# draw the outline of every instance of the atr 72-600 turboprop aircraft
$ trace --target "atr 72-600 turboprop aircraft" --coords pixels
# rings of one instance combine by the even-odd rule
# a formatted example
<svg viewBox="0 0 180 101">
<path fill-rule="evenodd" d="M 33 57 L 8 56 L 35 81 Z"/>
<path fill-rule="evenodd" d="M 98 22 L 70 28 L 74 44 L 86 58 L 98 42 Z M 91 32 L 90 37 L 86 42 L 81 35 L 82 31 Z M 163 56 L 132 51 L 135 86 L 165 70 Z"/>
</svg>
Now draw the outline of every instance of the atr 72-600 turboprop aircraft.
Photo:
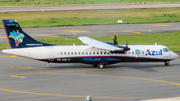
<svg viewBox="0 0 180 101">
<path fill-rule="evenodd" d="M 52 62 L 53 63 L 80 63 L 91 64 L 95 67 L 99 67 L 100 69 L 104 68 L 105 65 L 112 64 L 120 62 L 164 62 L 166 66 L 168 66 L 170 61 L 178 57 L 179 56 L 175 53 L 169 50 L 166 46 L 160 45 L 129 45 L 117 45 L 116 36 L 115 34 L 114 42 L 103 42 L 99 41 L 86 37 L 79 37 L 79 39 L 86 45 L 74 46 L 76 45 L 68 46 L 58 46 L 50 44 L 39 42 L 35 40 L 25 33 L 21 28 L 16 20 L 6 19 L 7 20 L 2 20 L 7 36 L 11 49 L 8 49 L 2 50 L 2 52 L 16 55 L 29 58 L 47 62 L 48 63 Z"/>
</svg>

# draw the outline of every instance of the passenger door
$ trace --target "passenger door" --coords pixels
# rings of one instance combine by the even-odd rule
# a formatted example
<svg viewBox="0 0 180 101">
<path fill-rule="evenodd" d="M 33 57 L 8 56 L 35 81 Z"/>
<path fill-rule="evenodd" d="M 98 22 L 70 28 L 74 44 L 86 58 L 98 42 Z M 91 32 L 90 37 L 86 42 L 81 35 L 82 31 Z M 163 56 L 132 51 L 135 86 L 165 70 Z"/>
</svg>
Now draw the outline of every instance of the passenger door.
<svg viewBox="0 0 180 101">
<path fill-rule="evenodd" d="M 49 52 L 49 61 L 53 61 L 54 59 L 54 53 L 53 52 Z"/>
</svg>

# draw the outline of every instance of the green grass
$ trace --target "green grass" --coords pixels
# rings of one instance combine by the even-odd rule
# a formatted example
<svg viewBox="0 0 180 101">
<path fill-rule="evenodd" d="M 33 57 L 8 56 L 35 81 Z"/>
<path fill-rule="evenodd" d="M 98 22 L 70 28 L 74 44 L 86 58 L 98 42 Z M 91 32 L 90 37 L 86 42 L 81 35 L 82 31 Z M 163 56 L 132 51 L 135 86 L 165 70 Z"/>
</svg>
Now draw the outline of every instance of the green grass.
<svg viewBox="0 0 180 101">
<path fill-rule="evenodd" d="M 180 52 L 180 32 L 175 32 L 171 33 L 156 33 L 144 34 L 140 34 L 124 35 L 120 35 L 116 36 L 118 37 L 118 43 L 121 44 L 125 45 L 127 40 L 128 40 L 128 44 L 131 45 L 154 45 L 156 43 L 159 45 L 163 45 L 167 46 L 170 50 L 177 52 Z M 97 40 L 104 41 L 110 41 L 112 42 L 111 36 L 93 36 L 90 38 L 93 38 Z"/>
<path fill-rule="evenodd" d="M 36 6 L 64 6 L 68 5 L 66 6 L 79 5 L 99 5 L 104 4 L 102 5 L 115 4 L 151 4 L 168 3 L 180 3 L 180 1 L 174 0 L 0 0 L 0 6 L 3 7 L 14 7 L 12 6 L 20 7 L 25 6 L 23 7 Z"/>
<path fill-rule="evenodd" d="M 0 46 L 0 50 L 3 49 L 10 49 L 9 43 L 1 43 Z"/>
<path fill-rule="evenodd" d="M 117 20 L 123 20 L 123 23 L 142 23 L 161 22 L 176 22 L 180 21 L 180 8 L 165 8 L 163 9 L 137 9 L 117 10 L 100 10 L 80 11 L 68 11 L 40 12 L 18 12 L 4 13 L 0 13 L 0 20 L 5 19 L 14 19 L 18 21 L 20 23 L 21 27 L 43 27 L 62 26 L 67 26 L 76 25 L 74 26 L 83 25 L 90 25 L 109 24 L 117 24 Z M 3 28 L 3 25 L 1 21 L 0 24 L 0 28 Z"/>
<path fill-rule="evenodd" d="M 180 52 L 180 32 L 174 32 L 172 33 L 159 33 L 141 34 L 123 35 L 117 35 L 118 39 L 118 43 L 124 45 L 126 44 L 126 40 L 128 40 L 128 44 L 131 45 L 154 45 L 156 42 L 159 45 L 164 45 L 168 47 L 169 47 L 169 49 L 176 52 Z M 37 39 L 38 41 L 51 44 L 60 45 L 73 45 L 74 42 L 77 45 L 83 45 L 83 43 L 76 37 L 63 37 L 61 38 L 57 38 L 41 39 Z M 110 35 L 108 36 L 89 36 L 92 38 L 101 41 L 107 41 L 112 42 L 112 38 L 110 38 L 114 35 Z M 10 48 L 9 45 L 10 44 L 4 43 L 2 44 L 0 44 L 0 49 L 6 49 Z"/>
</svg>

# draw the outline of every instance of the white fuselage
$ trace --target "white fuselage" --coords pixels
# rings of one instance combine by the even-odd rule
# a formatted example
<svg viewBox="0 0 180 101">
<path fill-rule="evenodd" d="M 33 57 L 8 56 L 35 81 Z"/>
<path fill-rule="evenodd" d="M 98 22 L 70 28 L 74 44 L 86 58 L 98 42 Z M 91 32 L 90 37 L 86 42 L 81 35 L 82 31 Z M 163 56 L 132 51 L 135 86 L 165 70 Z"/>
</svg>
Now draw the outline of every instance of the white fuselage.
<svg viewBox="0 0 180 101">
<path fill-rule="evenodd" d="M 168 49 L 166 46 L 160 45 L 129 45 L 130 50 L 122 54 L 123 53 L 109 53 L 109 52 L 97 49 L 90 46 L 47 46 L 39 47 L 27 48 L 7 49 L 2 51 L 5 53 L 12 54 L 20 56 L 34 59 L 43 61 L 52 62 L 82 62 L 80 61 L 84 58 L 93 58 L 94 60 L 92 62 L 95 60 L 100 60 L 103 58 L 108 58 L 119 59 L 119 62 L 134 62 L 132 61 L 138 62 L 142 62 L 161 61 L 169 61 L 174 59 L 178 57 L 179 56 L 175 53 L 169 50 Z M 91 61 L 92 60 L 87 60 L 87 61 Z M 83 63 L 86 63 L 86 59 L 85 62 Z"/>
</svg>

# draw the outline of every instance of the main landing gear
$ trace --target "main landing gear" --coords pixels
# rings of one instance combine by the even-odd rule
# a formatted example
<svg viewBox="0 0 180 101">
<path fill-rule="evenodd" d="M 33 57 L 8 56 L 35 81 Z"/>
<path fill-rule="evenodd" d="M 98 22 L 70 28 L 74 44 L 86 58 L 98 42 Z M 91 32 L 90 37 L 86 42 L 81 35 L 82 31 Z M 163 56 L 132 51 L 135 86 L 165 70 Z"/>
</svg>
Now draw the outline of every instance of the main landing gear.
<svg viewBox="0 0 180 101">
<path fill-rule="evenodd" d="M 99 67 L 99 69 L 103 69 L 104 68 L 106 64 L 109 64 L 106 62 L 100 62 L 102 63 L 94 64 L 92 65 L 95 67 Z"/>
<path fill-rule="evenodd" d="M 164 61 L 165 65 L 165 66 L 169 66 L 170 61 L 169 63 L 169 61 Z"/>
<path fill-rule="evenodd" d="M 103 69 L 105 66 L 105 64 L 98 63 L 100 64 L 98 64 L 99 69 Z"/>
</svg>

